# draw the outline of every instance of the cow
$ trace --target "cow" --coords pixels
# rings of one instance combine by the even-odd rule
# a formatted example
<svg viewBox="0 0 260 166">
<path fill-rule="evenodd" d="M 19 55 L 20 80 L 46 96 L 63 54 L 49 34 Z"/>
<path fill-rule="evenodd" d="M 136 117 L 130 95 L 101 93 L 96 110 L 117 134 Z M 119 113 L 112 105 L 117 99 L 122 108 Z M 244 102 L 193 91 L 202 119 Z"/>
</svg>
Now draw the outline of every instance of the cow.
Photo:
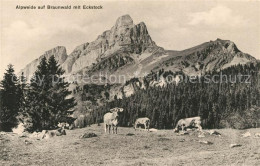
<svg viewBox="0 0 260 166">
<path fill-rule="evenodd" d="M 150 121 L 150 119 L 146 117 L 142 118 L 140 118 L 136 119 L 134 126 L 135 131 L 137 127 L 137 125 L 141 124 L 144 125 L 146 131 L 146 128 L 148 132 L 149 131 Z"/>
<path fill-rule="evenodd" d="M 174 130 L 174 132 L 179 132 L 180 128 L 183 131 L 187 129 L 187 128 L 191 128 L 195 127 L 200 131 L 202 132 L 201 122 L 201 118 L 199 117 L 192 117 L 190 118 L 180 119 L 177 124 Z"/>
<path fill-rule="evenodd" d="M 60 128 L 67 129 L 68 129 L 70 125 L 68 123 L 64 122 L 59 122 L 57 126 Z"/>
<path fill-rule="evenodd" d="M 42 133 L 42 139 L 48 139 L 52 137 L 57 136 L 66 135 L 66 133 L 65 129 L 61 128 L 60 128 L 56 130 L 43 130 Z"/>
<path fill-rule="evenodd" d="M 119 118 L 118 112 L 123 112 L 123 108 L 120 108 L 116 107 L 112 109 L 109 110 L 111 111 L 105 114 L 103 120 L 104 118 L 104 129 L 106 134 L 107 130 L 108 127 L 109 132 L 110 133 L 111 126 L 113 130 L 113 134 L 115 133 L 117 134 L 118 116 Z"/>
</svg>

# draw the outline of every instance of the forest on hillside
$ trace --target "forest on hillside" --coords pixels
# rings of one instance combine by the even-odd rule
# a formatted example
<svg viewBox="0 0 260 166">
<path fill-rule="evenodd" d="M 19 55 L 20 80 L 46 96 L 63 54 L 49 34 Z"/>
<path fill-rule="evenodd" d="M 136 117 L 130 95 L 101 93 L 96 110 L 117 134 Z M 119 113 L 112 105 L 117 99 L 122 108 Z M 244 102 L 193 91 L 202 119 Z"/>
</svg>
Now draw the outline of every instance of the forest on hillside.
<svg viewBox="0 0 260 166">
<path fill-rule="evenodd" d="M 260 123 L 260 65 L 255 65 L 251 64 L 246 66 L 241 65 L 233 66 L 218 72 L 215 71 L 207 74 L 211 76 L 215 76 L 226 75 L 232 79 L 229 81 L 220 81 L 208 83 L 204 78 L 196 78 L 199 79 L 196 83 L 190 81 L 182 82 L 177 85 L 173 83 L 163 87 L 149 87 L 146 89 L 140 89 L 134 94 L 127 98 L 119 99 L 107 103 L 103 106 L 99 107 L 97 111 L 93 111 L 91 119 L 95 124 L 103 121 L 103 115 L 114 107 L 121 107 L 125 110 L 121 113 L 120 120 L 120 124 L 123 126 L 131 126 L 138 117 L 147 117 L 151 119 L 151 127 L 162 129 L 173 129 L 179 119 L 188 117 L 201 116 L 202 120 L 202 124 L 204 128 L 217 128 L 228 127 L 242 129 L 252 127 L 259 127 Z M 170 72 L 158 71 L 162 73 L 159 74 L 172 73 Z"/>
<path fill-rule="evenodd" d="M 78 116 L 76 116 L 78 123 L 75 127 L 83 127 L 95 123 L 102 123 L 104 114 L 114 107 L 120 107 L 125 110 L 120 114 L 120 126 L 132 126 L 136 119 L 140 117 L 148 117 L 151 121 L 151 127 L 159 129 L 173 129 L 179 119 L 184 118 L 198 116 L 202 117 L 202 124 L 203 128 L 234 128 L 241 129 L 260 126 L 260 63 L 256 64 L 252 64 L 245 65 L 238 65 L 230 67 L 220 71 L 207 72 L 204 76 L 192 78 L 187 76 L 183 72 L 175 73 L 168 71 L 160 70 L 156 72 L 152 72 L 143 79 L 144 89 L 135 85 L 135 93 L 128 97 L 123 95 L 122 99 L 114 96 L 112 101 L 108 90 L 114 85 L 85 85 L 82 87 L 77 86 L 72 92 L 73 95 L 78 103 L 75 109 L 74 98 L 66 99 L 71 92 L 67 90 L 69 83 L 64 83 L 52 85 L 46 82 L 46 86 L 39 86 L 32 82 L 28 85 L 19 83 L 11 83 L 9 78 L 14 74 L 12 67 L 8 69 L 5 78 L 1 83 L 3 90 L 0 91 L 0 124 L 9 123 L 5 126 L 13 126 L 17 125 L 17 120 L 25 123 L 25 119 L 29 119 L 28 123 L 32 131 L 47 128 L 51 128 L 61 121 L 67 118 L 68 110 L 77 110 Z M 52 57 L 47 64 L 47 59 L 42 61 L 37 70 L 38 75 L 49 75 L 54 72 L 60 80 L 62 77 L 62 69 L 57 66 L 57 62 Z M 174 76 L 179 75 L 186 79 L 182 80 L 178 83 L 174 82 L 161 86 L 151 86 L 151 82 L 161 77 L 166 78 L 173 75 Z M 137 82 L 141 83 L 138 78 L 134 78 L 126 82 L 127 85 Z M 9 98 L 15 99 L 14 96 L 18 99 L 10 102 Z M 222 75 L 226 76 L 226 80 L 222 80 Z M 214 82 L 209 82 L 212 78 L 214 78 Z M 60 98 L 54 96 L 64 96 Z"/>
</svg>

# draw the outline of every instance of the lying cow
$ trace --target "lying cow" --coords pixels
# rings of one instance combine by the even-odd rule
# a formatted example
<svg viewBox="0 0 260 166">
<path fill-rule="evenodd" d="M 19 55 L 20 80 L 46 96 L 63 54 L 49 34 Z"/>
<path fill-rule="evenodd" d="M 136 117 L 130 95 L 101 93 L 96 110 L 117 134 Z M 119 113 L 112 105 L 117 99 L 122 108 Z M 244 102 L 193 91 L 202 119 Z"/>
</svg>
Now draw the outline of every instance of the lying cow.
<svg viewBox="0 0 260 166">
<path fill-rule="evenodd" d="M 200 131 L 202 131 L 201 122 L 201 118 L 199 117 L 192 117 L 190 118 L 180 119 L 177 124 L 174 130 L 174 132 L 177 132 L 181 129 L 183 131 L 187 129 L 187 128 L 191 128 L 195 127 L 196 128 Z"/>
<path fill-rule="evenodd" d="M 59 122 L 57 126 L 60 128 L 67 129 L 68 129 L 70 125 L 68 123 L 64 122 Z"/>
<path fill-rule="evenodd" d="M 146 128 L 148 132 L 149 131 L 150 121 L 150 119 L 146 117 L 144 118 L 140 118 L 136 119 L 134 127 L 136 131 L 137 125 L 141 125 L 140 124 L 144 125 L 146 131 Z"/>
<path fill-rule="evenodd" d="M 105 134 L 107 131 L 107 127 L 109 131 L 110 134 L 110 130 L 112 126 L 113 131 L 113 135 L 115 133 L 117 134 L 118 118 L 119 117 L 118 112 L 122 112 L 123 110 L 123 108 L 120 108 L 116 107 L 112 109 L 110 109 L 110 112 L 106 113 L 104 116 L 104 124 Z"/>
<path fill-rule="evenodd" d="M 57 136 L 66 135 L 66 133 L 65 129 L 61 128 L 60 128 L 56 130 L 43 130 L 42 132 L 43 136 L 42 134 L 42 139 L 48 139 L 52 137 Z"/>
</svg>

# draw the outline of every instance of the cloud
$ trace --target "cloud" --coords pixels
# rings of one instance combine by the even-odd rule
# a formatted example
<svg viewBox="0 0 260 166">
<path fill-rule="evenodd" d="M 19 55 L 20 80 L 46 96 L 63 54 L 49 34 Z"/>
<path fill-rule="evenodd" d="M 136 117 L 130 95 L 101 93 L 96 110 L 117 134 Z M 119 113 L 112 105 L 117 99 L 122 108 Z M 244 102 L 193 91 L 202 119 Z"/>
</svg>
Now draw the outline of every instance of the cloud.
<svg viewBox="0 0 260 166">
<path fill-rule="evenodd" d="M 234 14 L 231 9 L 225 6 L 222 6 L 220 5 L 210 9 L 209 11 L 203 12 L 198 12 L 190 14 L 191 22 L 190 20 L 189 25 L 194 25 L 203 24 L 211 26 L 229 26 L 233 27 L 245 25 L 246 21 L 245 19 L 244 19 L 240 16 Z"/>
<path fill-rule="evenodd" d="M 69 45 L 76 46 L 78 39 L 84 40 L 85 33 L 84 35 L 85 28 L 75 24 L 68 24 L 68 22 L 66 26 L 58 26 L 54 24 L 49 24 L 48 26 L 44 25 L 40 22 L 33 22 L 20 20 L 16 20 L 9 25 L 3 28 L 2 35 L 2 41 L 3 45 L 1 53 L 1 64 L 0 70 L 2 74 L 7 64 L 11 63 L 15 66 L 16 72 L 17 72 L 32 60 L 39 57 L 41 55 L 46 51 L 50 49 L 59 45 L 65 46 Z M 69 37 L 63 34 L 71 35 Z M 67 50 L 69 54 L 71 50 Z"/>
<path fill-rule="evenodd" d="M 2 65 L 0 70 L 3 70 L 3 68 L 6 68 L 6 65 L 11 62 L 16 66 L 20 67 L 21 63 L 21 54 L 25 53 L 28 49 L 28 46 L 33 46 L 35 42 L 39 39 L 40 39 L 44 38 L 47 33 L 46 29 L 41 27 L 33 27 L 31 26 L 27 23 L 23 21 L 19 20 L 13 22 L 8 26 L 3 28 L 2 33 L 2 41 L 3 47 L 2 45 L 1 60 L 2 60 L 4 65 L 3 66 Z"/>
</svg>

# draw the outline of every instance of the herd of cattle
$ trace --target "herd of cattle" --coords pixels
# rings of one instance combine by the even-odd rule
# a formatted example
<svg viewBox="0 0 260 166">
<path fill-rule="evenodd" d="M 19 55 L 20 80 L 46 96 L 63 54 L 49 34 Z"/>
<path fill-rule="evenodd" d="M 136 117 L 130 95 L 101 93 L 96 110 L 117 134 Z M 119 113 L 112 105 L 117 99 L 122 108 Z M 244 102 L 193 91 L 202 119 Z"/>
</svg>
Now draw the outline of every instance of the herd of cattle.
<svg viewBox="0 0 260 166">
<path fill-rule="evenodd" d="M 117 107 L 109 110 L 111 111 L 107 113 L 104 116 L 104 125 L 105 133 L 106 133 L 108 129 L 109 134 L 112 127 L 113 133 L 117 134 L 118 120 L 119 115 L 118 112 L 122 112 L 123 110 L 123 108 L 119 108 Z M 197 128 L 201 133 L 202 131 L 201 122 L 201 118 L 199 117 L 193 117 L 189 118 L 181 119 L 177 122 L 176 128 L 175 126 L 174 132 L 179 132 L 181 129 L 183 133 L 187 128 Z M 137 118 L 134 125 L 134 127 L 135 131 L 138 125 L 143 125 L 145 129 L 145 130 L 149 131 L 150 125 L 150 119 L 146 117 L 142 117 L 144 118 Z"/>
<path fill-rule="evenodd" d="M 104 127 L 105 133 L 109 132 L 110 133 L 112 128 L 112 134 L 117 134 L 117 130 L 119 121 L 119 112 L 123 112 L 123 108 L 122 108 L 114 107 L 116 108 L 110 109 L 110 112 L 106 113 L 103 118 L 104 122 Z M 71 125 L 67 124 L 69 123 L 62 122 L 57 125 L 58 129 L 54 130 L 44 130 L 41 132 L 35 132 L 29 135 L 29 137 L 35 137 L 39 139 L 47 139 L 56 136 L 66 135 L 66 133 L 65 129 L 70 129 Z M 181 129 L 183 132 L 188 128 L 196 128 L 200 131 L 202 131 L 201 122 L 201 121 L 200 117 L 194 117 L 190 118 L 180 119 L 177 124 L 174 130 L 175 132 L 179 132 Z M 146 117 L 142 117 L 144 118 L 137 118 L 134 124 L 134 129 L 136 130 L 140 125 L 144 126 L 144 130 L 152 132 L 153 131 L 157 131 L 157 129 L 150 129 L 150 119 Z M 18 127 L 13 129 L 13 133 L 18 133 L 16 134 L 24 135 L 25 133 L 25 129 L 23 123 L 22 123 L 18 125 Z"/>
</svg>

